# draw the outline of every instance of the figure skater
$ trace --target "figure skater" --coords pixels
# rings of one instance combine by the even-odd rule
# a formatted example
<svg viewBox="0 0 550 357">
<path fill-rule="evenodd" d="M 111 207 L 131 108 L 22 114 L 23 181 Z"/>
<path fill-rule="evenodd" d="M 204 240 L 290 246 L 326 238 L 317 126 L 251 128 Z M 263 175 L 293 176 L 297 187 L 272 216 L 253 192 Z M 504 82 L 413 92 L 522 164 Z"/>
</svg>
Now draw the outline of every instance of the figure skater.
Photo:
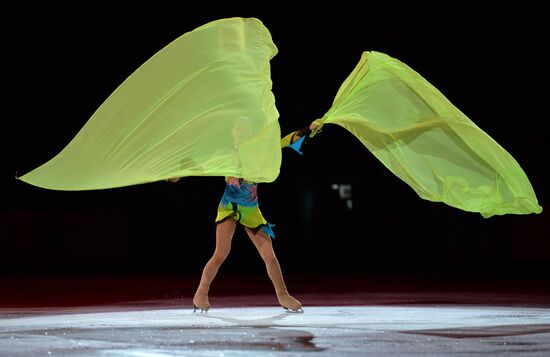
<svg viewBox="0 0 550 357">
<path fill-rule="evenodd" d="M 232 239 L 238 223 L 240 223 L 255 246 L 265 264 L 268 275 L 274 286 L 276 295 L 281 306 L 288 312 L 303 312 L 302 303 L 290 295 L 287 289 L 278 260 L 274 251 L 272 241 L 275 237 L 272 224 L 267 222 L 259 209 L 258 196 L 258 184 L 241 178 L 227 176 L 225 180 L 225 190 L 218 207 L 217 216 L 215 220 L 216 226 L 216 244 L 214 253 L 204 267 L 199 285 L 193 299 L 194 312 L 200 309 L 201 313 L 207 312 L 210 307 L 208 296 L 210 287 L 220 267 L 227 257 L 230 251 Z M 289 147 L 301 154 L 300 148 L 307 140 L 312 132 L 318 127 L 314 121 L 307 127 L 291 133 L 281 139 L 281 148 Z M 235 126 L 232 133 L 237 142 L 246 130 L 245 125 L 240 124 Z M 175 182 L 180 178 L 175 178 L 168 181 Z"/>
</svg>

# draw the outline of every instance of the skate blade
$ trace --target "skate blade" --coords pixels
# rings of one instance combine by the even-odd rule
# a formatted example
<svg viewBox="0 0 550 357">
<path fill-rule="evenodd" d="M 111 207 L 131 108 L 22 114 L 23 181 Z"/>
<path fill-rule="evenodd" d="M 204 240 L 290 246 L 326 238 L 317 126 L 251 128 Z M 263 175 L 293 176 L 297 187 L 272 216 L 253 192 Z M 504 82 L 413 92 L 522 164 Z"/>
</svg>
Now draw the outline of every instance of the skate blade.
<svg viewBox="0 0 550 357">
<path fill-rule="evenodd" d="M 304 312 L 302 308 L 296 309 L 292 309 L 284 307 L 285 312 L 290 313 L 302 313 Z"/>
<path fill-rule="evenodd" d="M 208 311 L 209 307 L 203 308 L 198 307 L 195 305 L 193 305 L 193 313 L 194 313 L 198 310 L 200 310 L 201 315 L 204 311 L 205 315 Z"/>
</svg>

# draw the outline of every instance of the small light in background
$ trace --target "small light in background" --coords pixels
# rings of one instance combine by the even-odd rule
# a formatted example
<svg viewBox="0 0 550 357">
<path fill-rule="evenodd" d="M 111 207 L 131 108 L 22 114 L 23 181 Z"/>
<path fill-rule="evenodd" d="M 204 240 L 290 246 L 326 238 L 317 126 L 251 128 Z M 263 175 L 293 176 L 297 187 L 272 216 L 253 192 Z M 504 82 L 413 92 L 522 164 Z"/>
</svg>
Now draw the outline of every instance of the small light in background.
<svg viewBox="0 0 550 357">
<path fill-rule="evenodd" d="M 333 190 L 337 190 L 340 198 L 346 200 L 346 206 L 348 210 L 351 210 L 353 205 L 352 200 L 352 185 L 350 184 L 332 184 L 331 187 Z"/>
</svg>

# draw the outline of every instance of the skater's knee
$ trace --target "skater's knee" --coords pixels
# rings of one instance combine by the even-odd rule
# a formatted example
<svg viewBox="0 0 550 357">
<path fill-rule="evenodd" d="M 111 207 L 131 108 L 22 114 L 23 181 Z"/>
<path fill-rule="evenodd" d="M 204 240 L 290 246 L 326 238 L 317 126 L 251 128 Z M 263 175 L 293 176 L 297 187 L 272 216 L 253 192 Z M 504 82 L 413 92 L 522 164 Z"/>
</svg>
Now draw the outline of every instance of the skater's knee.
<svg viewBox="0 0 550 357">
<path fill-rule="evenodd" d="M 272 263 L 277 260 L 275 255 L 273 251 L 271 250 L 265 250 L 267 251 L 262 251 L 260 254 L 262 258 L 266 265 L 268 265 Z"/>
<path fill-rule="evenodd" d="M 221 265 L 225 260 L 227 257 L 229 253 L 230 252 L 216 252 L 212 257 L 212 261 L 217 265 Z"/>
</svg>

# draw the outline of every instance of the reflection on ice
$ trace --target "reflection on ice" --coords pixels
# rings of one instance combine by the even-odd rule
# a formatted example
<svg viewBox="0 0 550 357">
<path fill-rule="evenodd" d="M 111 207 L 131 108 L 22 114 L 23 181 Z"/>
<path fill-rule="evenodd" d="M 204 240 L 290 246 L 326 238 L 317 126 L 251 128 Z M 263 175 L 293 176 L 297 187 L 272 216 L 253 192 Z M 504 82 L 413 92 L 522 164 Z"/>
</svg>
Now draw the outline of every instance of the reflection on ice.
<svg viewBox="0 0 550 357">
<path fill-rule="evenodd" d="M 407 306 L 350 306 L 308 307 L 303 314 L 283 313 L 279 307 L 233 308 L 213 308 L 206 314 L 193 313 L 191 309 L 153 308 L 129 310 L 113 306 L 100 312 L 93 308 L 51 309 L 35 309 L 31 311 L 0 309 L 0 355 L 13 356 L 63 355 L 86 356 L 248 356 L 311 353 L 326 355 L 377 353 L 440 353 L 454 350 L 466 353 L 493 353 L 530 350 L 546 352 L 550 351 L 550 309 L 513 307 Z"/>
</svg>

